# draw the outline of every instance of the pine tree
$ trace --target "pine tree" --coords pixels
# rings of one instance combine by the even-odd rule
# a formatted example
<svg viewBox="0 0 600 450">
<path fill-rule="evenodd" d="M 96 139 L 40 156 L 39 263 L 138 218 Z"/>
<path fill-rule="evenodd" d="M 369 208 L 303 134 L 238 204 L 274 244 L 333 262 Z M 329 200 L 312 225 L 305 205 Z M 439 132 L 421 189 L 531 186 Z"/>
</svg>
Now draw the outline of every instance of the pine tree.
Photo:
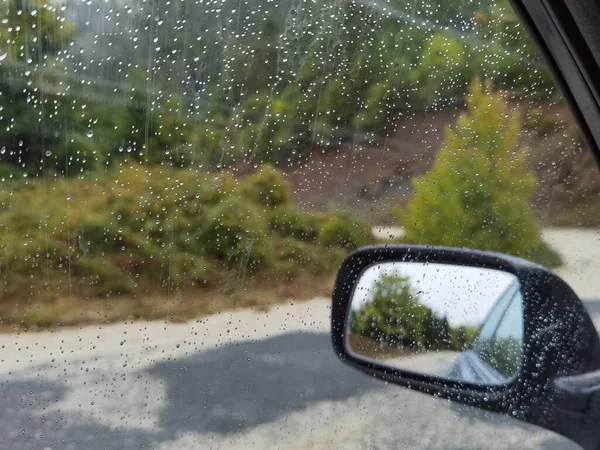
<svg viewBox="0 0 600 450">
<path fill-rule="evenodd" d="M 438 154 L 434 166 L 431 171 L 414 182 L 415 192 L 403 218 L 407 241 L 413 243 L 467 247 L 502 252 L 531 259 L 549 265 L 557 265 L 561 258 L 549 249 L 541 239 L 540 228 L 536 220 L 531 203 L 536 183 L 535 175 L 527 171 L 525 164 L 526 149 L 519 147 L 519 136 L 521 129 L 521 119 L 518 113 L 510 111 L 500 93 L 493 92 L 476 80 L 471 83 L 466 101 L 468 110 L 458 119 L 455 128 L 446 130 L 445 142 Z"/>
</svg>

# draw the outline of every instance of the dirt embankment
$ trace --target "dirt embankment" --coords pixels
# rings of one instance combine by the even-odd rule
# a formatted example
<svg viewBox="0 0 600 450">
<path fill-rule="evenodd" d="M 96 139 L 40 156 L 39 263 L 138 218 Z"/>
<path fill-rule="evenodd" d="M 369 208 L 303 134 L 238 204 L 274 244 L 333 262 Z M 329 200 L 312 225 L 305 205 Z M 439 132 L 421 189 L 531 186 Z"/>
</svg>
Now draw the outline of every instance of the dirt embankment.
<svg viewBox="0 0 600 450">
<path fill-rule="evenodd" d="M 412 194 L 412 178 L 424 173 L 430 169 L 444 140 L 444 129 L 455 124 L 461 109 L 457 107 L 399 120 L 394 132 L 374 146 L 352 144 L 333 150 L 315 151 L 307 162 L 287 170 L 286 175 L 291 183 L 298 206 L 305 209 L 324 210 L 335 208 L 349 208 L 375 223 L 390 224 L 396 221 L 391 209 L 394 205 L 407 203 Z M 522 143 L 528 150 L 528 167 L 538 175 L 537 191 L 533 202 L 545 226 L 600 226 L 600 177 L 593 156 L 583 142 L 567 106 L 562 103 L 523 104 L 515 102 L 514 107 L 519 109 L 523 118 Z M 537 116 L 537 120 L 531 119 L 533 111 Z"/>
</svg>

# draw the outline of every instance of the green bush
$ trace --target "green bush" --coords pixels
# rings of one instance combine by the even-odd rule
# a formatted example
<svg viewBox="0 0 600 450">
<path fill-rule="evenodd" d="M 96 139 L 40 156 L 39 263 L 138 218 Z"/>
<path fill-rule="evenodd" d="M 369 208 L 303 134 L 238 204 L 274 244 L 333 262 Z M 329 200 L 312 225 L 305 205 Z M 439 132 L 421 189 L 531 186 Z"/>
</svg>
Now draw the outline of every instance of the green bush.
<svg viewBox="0 0 600 450">
<path fill-rule="evenodd" d="M 312 276 L 327 273 L 333 273 L 339 266 L 346 253 L 340 250 L 332 250 L 320 246 L 314 245 L 291 238 L 286 238 L 276 242 L 275 246 L 276 258 L 278 263 L 275 269 L 278 274 L 291 278 L 297 277 L 303 274 Z"/>
<path fill-rule="evenodd" d="M 220 119 L 217 123 L 206 123 L 199 126 L 195 131 L 192 143 L 198 154 L 198 162 L 210 166 L 223 163 L 228 164 L 232 162 L 230 160 L 222 161 L 221 160 L 220 150 L 224 135 L 225 126 Z"/>
<path fill-rule="evenodd" d="M 0 180 L 4 183 L 9 180 L 18 180 L 23 175 L 23 170 L 12 165 L 0 161 Z"/>
<path fill-rule="evenodd" d="M 372 240 L 372 235 L 371 226 L 368 222 L 345 211 L 339 211 L 334 214 L 323 226 L 319 234 L 318 242 L 327 247 L 335 247 L 347 250 L 353 250 L 359 247 L 369 244 Z"/>
<path fill-rule="evenodd" d="M 270 211 L 268 220 L 270 230 L 279 235 L 285 237 L 292 237 L 299 240 L 310 242 L 316 242 L 323 224 L 322 218 L 313 213 L 309 213 L 296 210 L 289 207 L 275 208 Z"/>
<path fill-rule="evenodd" d="M 245 199 L 233 197 L 213 207 L 208 213 L 204 224 L 200 232 L 199 238 L 207 254 L 213 255 L 220 258 L 235 259 L 245 256 L 249 258 L 249 264 L 254 268 L 261 265 L 269 265 L 273 259 L 267 225 L 255 208 L 249 207 Z"/>
<path fill-rule="evenodd" d="M 469 81 L 478 70 L 477 60 L 462 43 L 439 32 L 427 42 L 422 52 L 420 64 L 413 74 L 415 81 L 419 83 L 419 99 L 427 106 L 441 101 L 454 100 L 463 96 Z"/>
<path fill-rule="evenodd" d="M 73 175 L 98 167 L 100 155 L 94 141 L 83 134 L 77 133 L 72 133 L 65 142 L 57 143 L 52 149 L 51 156 L 47 158 L 59 173 Z"/>
<path fill-rule="evenodd" d="M 139 289 L 190 288 L 207 285 L 213 288 L 239 274 L 264 277 L 271 273 L 291 278 L 304 274 L 326 274 L 334 272 L 344 253 L 341 249 L 327 249 L 317 243 L 321 226 L 327 217 L 296 211 L 291 204 L 288 187 L 280 172 L 270 166 L 239 182 L 230 173 L 217 175 L 193 170 L 142 165 L 125 159 L 118 167 L 110 167 L 105 173 L 89 175 L 76 179 L 57 178 L 50 190 L 39 180 L 24 182 L 10 181 L 7 189 L 0 190 L 0 221 L 4 228 L 0 236 L 0 269 L 6 269 L 6 287 L 0 294 L 14 299 L 14 291 L 26 296 L 50 278 L 54 295 L 104 296 L 143 293 Z"/>
<path fill-rule="evenodd" d="M 436 245 L 461 246 L 503 252 L 532 259 L 545 265 L 557 265 L 556 255 L 548 259 L 531 204 L 536 182 L 534 175 L 525 169 L 525 152 L 518 147 L 521 128 L 521 120 L 518 114 L 510 113 L 500 95 L 482 87 L 480 83 L 475 81 L 471 85 L 467 100 L 467 111 L 459 118 L 454 130 L 447 129 L 444 144 L 431 171 L 414 182 L 414 195 L 407 208 L 403 221 L 406 242 Z"/>
<path fill-rule="evenodd" d="M 122 295 L 132 293 L 135 289 L 135 280 L 133 276 L 118 266 L 108 258 L 97 258 L 83 257 L 73 264 L 73 273 L 78 276 L 79 280 L 87 285 L 86 288 L 90 288 L 97 295 L 106 295 L 110 294 L 117 295 Z"/>
<path fill-rule="evenodd" d="M 291 192 L 281 172 L 272 166 L 267 164 L 260 167 L 261 168 L 242 181 L 241 192 L 246 199 L 255 203 L 269 207 L 291 206 Z"/>
</svg>

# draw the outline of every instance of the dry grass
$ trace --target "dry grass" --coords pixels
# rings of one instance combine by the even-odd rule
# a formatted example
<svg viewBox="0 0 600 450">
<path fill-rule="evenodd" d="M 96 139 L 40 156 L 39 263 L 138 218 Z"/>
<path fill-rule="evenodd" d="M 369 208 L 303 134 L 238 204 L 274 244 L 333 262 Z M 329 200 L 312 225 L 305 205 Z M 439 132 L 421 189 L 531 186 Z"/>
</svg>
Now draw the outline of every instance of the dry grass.
<svg viewBox="0 0 600 450">
<path fill-rule="evenodd" d="M 302 301 L 318 296 L 331 296 L 334 276 L 310 278 L 306 277 L 279 284 L 275 287 L 261 287 L 259 282 L 237 289 L 198 289 L 174 292 L 170 295 L 149 295 L 142 297 L 119 297 L 93 298 L 61 297 L 49 299 L 43 297 L 17 301 L 13 303 L 6 301 L 0 303 L 0 331 L 39 330 L 67 326 L 78 326 L 95 323 L 108 323 L 129 320 L 164 320 L 172 322 L 181 322 L 220 311 L 238 308 L 253 308 L 264 312 L 272 305 L 291 300 Z"/>
</svg>

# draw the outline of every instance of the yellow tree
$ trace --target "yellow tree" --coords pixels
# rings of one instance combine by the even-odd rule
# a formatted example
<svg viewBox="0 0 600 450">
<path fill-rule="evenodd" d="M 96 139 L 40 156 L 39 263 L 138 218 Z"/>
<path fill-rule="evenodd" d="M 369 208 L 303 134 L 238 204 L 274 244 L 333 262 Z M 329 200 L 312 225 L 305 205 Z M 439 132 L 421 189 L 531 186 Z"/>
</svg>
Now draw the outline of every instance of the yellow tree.
<svg viewBox="0 0 600 450">
<path fill-rule="evenodd" d="M 503 252 L 535 260 L 548 265 L 557 265 L 561 258 L 543 243 L 531 203 L 536 183 L 535 176 L 527 171 L 525 164 L 526 149 L 518 147 L 522 121 L 518 113 L 509 111 L 500 93 L 494 93 L 476 80 L 471 83 L 466 100 L 467 110 L 458 120 L 454 129 L 447 129 L 444 143 L 430 172 L 414 181 L 415 193 L 407 208 L 403 221 L 408 242 L 428 244 L 469 247 Z"/>
</svg>

